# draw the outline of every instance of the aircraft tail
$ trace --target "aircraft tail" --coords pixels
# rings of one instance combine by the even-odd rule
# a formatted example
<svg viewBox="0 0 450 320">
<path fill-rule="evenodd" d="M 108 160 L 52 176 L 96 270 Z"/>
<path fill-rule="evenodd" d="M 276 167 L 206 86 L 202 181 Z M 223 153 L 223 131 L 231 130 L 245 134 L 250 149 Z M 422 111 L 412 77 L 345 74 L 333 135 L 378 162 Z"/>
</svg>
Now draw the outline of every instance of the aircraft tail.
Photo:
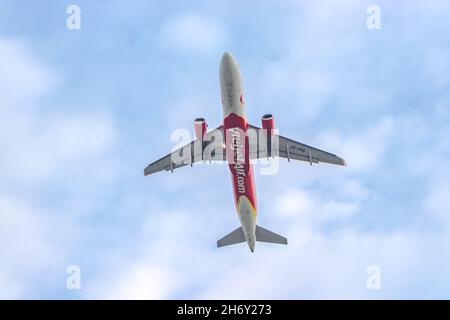
<svg viewBox="0 0 450 320">
<path fill-rule="evenodd" d="M 256 237 L 256 241 L 263 242 L 279 244 L 283 244 L 287 245 L 287 239 L 282 236 L 256 225 L 255 235 Z M 224 237 L 217 241 L 217 247 L 227 246 L 243 242 L 247 241 L 246 240 L 242 227 L 239 227 Z"/>
<path fill-rule="evenodd" d="M 256 241 L 263 242 L 273 243 L 278 244 L 283 244 L 288 245 L 287 238 L 286 238 L 282 236 L 256 225 L 256 232 L 255 230 L 256 237 Z"/>
<path fill-rule="evenodd" d="M 247 241 L 246 240 L 242 227 L 239 227 L 224 237 L 217 241 L 217 247 L 221 247 L 235 244 L 243 242 Z"/>
</svg>

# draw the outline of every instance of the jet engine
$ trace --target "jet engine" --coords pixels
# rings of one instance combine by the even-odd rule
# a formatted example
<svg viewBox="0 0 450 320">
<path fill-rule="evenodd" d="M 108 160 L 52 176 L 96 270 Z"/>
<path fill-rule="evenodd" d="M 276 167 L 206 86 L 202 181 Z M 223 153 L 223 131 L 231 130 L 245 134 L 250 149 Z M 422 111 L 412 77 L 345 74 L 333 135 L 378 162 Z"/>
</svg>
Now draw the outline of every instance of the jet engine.
<svg viewBox="0 0 450 320">
<path fill-rule="evenodd" d="M 194 121 L 194 129 L 195 135 L 198 140 L 203 141 L 207 131 L 207 124 L 205 119 L 203 118 L 196 118 Z"/>
<path fill-rule="evenodd" d="M 274 119 L 272 114 L 266 114 L 264 115 L 263 115 L 261 120 L 262 122 L 262 128 L 266 130 L 266 140 L 267 144 L 266 147 L 267 153 L 267 157 L 273 156 L 272 155 L 272 135 L 273 137 L 275 127 L 274 126 Z"/>
<path fill-rule="evenodd" d="M 273 135 L 275 127 L 274 126 L 274 119 L 272 114 L 266 114 L 262 116 L 262 128 L 267 130 L 268 135 Z"/>
<path fill-rule="evenodd" d="M 207 131 L 207 124 L 205 119 L 203 118 L 196 118 L 194 121 L 194 129 L 195 135 L 197 139 L 200 143 L 201 149 L 201 158 L 203 161 L 204 157 L 204 139 L 206 135 Z"/>
</svg>

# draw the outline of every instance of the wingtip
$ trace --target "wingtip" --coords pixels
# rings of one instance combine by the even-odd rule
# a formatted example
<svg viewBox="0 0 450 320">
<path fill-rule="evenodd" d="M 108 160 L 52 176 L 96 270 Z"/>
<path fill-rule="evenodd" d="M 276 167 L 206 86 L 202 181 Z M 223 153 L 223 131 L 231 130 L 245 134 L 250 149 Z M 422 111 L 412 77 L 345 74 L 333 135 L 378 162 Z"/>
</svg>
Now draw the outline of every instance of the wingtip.
<svg viewBox="0 0 450 320">
<path fill-rule="evenodd" d="M 339 159 L 340 161 L 339 165 L 346 167 L 347 167 L 347 163 L 344 159 L 340 158 Z"/>
</svg>

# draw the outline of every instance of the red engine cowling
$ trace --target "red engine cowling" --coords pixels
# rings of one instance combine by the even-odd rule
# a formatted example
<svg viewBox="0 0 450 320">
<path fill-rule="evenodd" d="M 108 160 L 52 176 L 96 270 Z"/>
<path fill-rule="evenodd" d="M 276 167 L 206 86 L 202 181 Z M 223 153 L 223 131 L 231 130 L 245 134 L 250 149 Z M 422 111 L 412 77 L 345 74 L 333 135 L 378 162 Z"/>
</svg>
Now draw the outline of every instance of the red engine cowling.
<svg viewBox="0 0 450 320">
<path fill-rule="evenodd" d="M 272 114 L 264 114 L 262 118 L 262 128 L 267 130 L 267 134 L 270 135 L 270 136 L 274 134 L 274 130 L 275 128 L 274 123 L 274 119 Z"/>
<path fill-rule="evenodd" d="M 207 131 L 207 124 L 205 119 L 203 118 L 198 118 L 194 120 L 194 129 L 195 135 L 197 139 L 203 141 Z"/>
</svg>

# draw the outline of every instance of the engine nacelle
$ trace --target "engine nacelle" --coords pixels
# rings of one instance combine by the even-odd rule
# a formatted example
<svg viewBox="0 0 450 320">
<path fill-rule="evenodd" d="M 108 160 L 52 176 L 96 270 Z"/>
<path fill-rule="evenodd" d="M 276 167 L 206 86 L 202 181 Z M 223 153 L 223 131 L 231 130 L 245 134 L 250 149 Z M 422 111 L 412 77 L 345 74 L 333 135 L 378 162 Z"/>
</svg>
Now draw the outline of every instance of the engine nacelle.
<svg viewBox="0 0 450 320">
<path fill-rule="evenodd" d="M 198 140 L 203 141 L 207 132 L 207 124 L 205 119 L 203 118 L 198 118 L 194 120 L 194 129 L 195 135 Z"/>
<path fill-rule="evenodd" d="M 274 133 L 275 126 L 274 125 L 274 119 L 272 114 L 267 114 L 263 115 L 261 120 L 262 122 L 262 128 L 267 130 L 267 132 L 268 136 L 272 136 Z"/>
<path fill-rule="evenodd" d="M 275 128 L 274 123 L 274 119 L 272 114 L 266 114 L 264 115 L 263 115 L 261 120 L 262 122 L 262 128 L 266 130 L 266 138 L 267 136 L 266 143 L 267 143 L 265 147 L 267 151 L 267 157 L 273 156 L 272 155 L 272 136 L 273 136 L 275 132 L 274 131 Z"/>
</svg>

